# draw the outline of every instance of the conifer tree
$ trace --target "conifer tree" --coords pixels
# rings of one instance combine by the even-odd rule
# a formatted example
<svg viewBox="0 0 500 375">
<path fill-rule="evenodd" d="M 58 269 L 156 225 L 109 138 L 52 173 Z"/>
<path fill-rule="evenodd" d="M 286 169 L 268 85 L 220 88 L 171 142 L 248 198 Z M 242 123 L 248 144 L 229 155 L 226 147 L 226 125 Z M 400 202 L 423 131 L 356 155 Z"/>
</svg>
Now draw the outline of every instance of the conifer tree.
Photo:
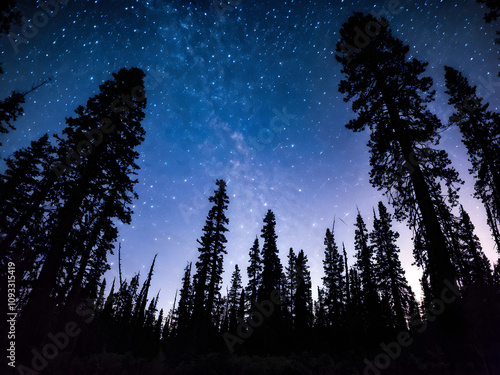
<svg viewBox="0 0 500 375">
<path fill-rule="evenodd" d="M 110 292 L 107 297 L 104 305 L 103 314 L 104 316 L 109 317 L 112 315 L 116 297 L 115 290 L 115 283 L 116 279 L 114 277 Z"/>
<path fill-rule="evenodd" d="M 231 287 L 229 290 L 227 298 L 228 299 L 229 329 L 231 331 L 236 328 L 237 324 L 237 320 L 239 309 L 242 291 L 241 276 L 239 267 L 237 263 L 231 277 Z"/>
<path fill-rule="evenodd" d="M 262 262 L 261 255 L 259 247 L 259 241 L 256 235 L 253 245 L 250 250 L 249 254 L 250 258 L 250 263 L 247 268 L 248 280 L 248 284 L 246 288 L 247 293 L 246 293 L 250 303 L 257 300 L 258 295 L 257 294 L 261 286 L 261 282 Z"/>
<path fill-rule="evenodd" d="M 359 276 L 361 289 L 362 312 L 365 326 L 367 330 L 371 330 L 377 324 L 379 308 L 379 302 L 375 277 L 373 253 L 373 246 L 369 242 L 369 234 L 361 214 L 358 209 L 355 226 L 356 226 L 354 243 L 356 252 L 356 268 L 359 272 Z"/>
<path fill-rule="evenodd" d="M 399 249 L 396 244 L 396 241 L 399 237 L 399 233 L 393 231 L 391 221 L 391 216 L 381 201 L 378 205 L 379 217 L 374 211 L 374 228 L 370 235 L 370 239 L 374 249 L 375 255 L 375 261 L 374 274 L 378 290 L 382 298 L 386 298 L 391 309 L 391 316 L 394 323 L 394 327 L 399 331 L 408 329 L 406 320 L 410 313 L 410 309 L 412 301 L 412 292 L 405 278 L 405 273 L 401 266 L 399 258 Z"/>
<path fill-rule="evenodd" d="M 268 299 L 271 293 L 276 290 L 280 292 L 281 277 L 282 271 L 282 267 L 276 242 L 277 238 L 275 229 L 276 223 L 274 213 L 269 209 L 264 219 L 264 224 L 261 236 L 263 239 L 262 258 L 263 268 L 261 281 L 260 300 Z"/>
<path fill-rule="evenodd" d="M 16 265 L 17 283 L 18 308 L 22 309 L 37 277 L 49 248 L 45 245 L 49 243 L 50 228 L 52 224 L 51 215 L 51 208 L 58 208 L 58 195 L 59 189 L 54 188 L 49 196 L 44 197 L 44 205 L 36 205 L 37 201 L 36 197 L 41 185 L 40 181 L 47 177 L 48 172 L 55 156 L 55 147 L 50 144 L 48 135 L 44 135 L 38 140 L 31 142 L 30 146 L 15 151 L 12 156 L 6 159 L 6 169 L 0 176 L 0 249 L 0 278 L 7 283 L 7 261 L 13 261 Z M 6 292 L 6 288 L 2 288 L 2 292 Z"/>
<path fill-rule="evenodd" d="M 467 278 L 466 284 L 474 284 L 491 285 L 492 281 L 492 272 L 490 263 L 483 251 L 478 237 L 474 232 L 475 228 L 468 214 L 464 209 L 463 206 L 460 206 L 460 229 L 459 236 L 461 243 L 461 251 L 465 266 L 465 274 L 464 278 Z"/>
<path fill-rule="evenodd" d="M 500 163 L 500 115 L 488 109 L 489 103 L 483 103 L 483 99 L 477 95 L 477 88 L 470 86 L 466 77 L 455 69 L 445 66 L 446 93 L 450 96 L 448 103 L 454 106 L 455 111 L 450 117 L 449 121 L 451 125 L 457 125 L 462 134 L 462 139 L 467 149 L 469 160 L 472 165 L 470 172 L 475 177 L 475 197 L 481 200 L 488 213 L 488 222 L 499 250 L 500 248 L 500 172 L 498 167 Z"/>
<path fill-rule="evenodd" d="M 323 264 L 324 275 L 322 279 L 323 281 L 323 288 L 325 296 L 325 303 L 328 326 L 338 328 L 341 324 L 345 308 L 345 293 L 344 266 L 344 260 L 338 249 L 335 239 L 334 232 L 335 226 L 333 225 L 331 230 L 327 227 L 324 242 L 325 248 Z"/>
<path fill-rule="evenodd" d="M 133 323 L 135 326 L 134 328 L 137 330 L 141 330 L 145 324 L 148 325 L 145 321 L 147 313 L 146 308 L 148 297 L 149 290 L 151 283 L 154 267 L 157 255 L 156 253 L 153 260 L 148 274 L 138 295 L 133 315 Z M 153 324 L 150 321 L 149 324 Z"/>
<path fill-rule="evenodd" d="M 282 276 L 283 282 L 282 294 L 282 298 L 285 302 L 283 308 L 284 306 L 284 313 L 289 321 L 291 323 L 294 312 L 294 307 L 295 295 L 297 290 L 297 286 L 300 281 L 299 281 L 297 273 L 297 256 L 292 248 L 290 248 L 288 256 L 288 264 L 285 268 L 286 274 Z"/>
<path fill-rule="evenodd" d="M 116 218 L 123 223 L 130 223 L 132 212 L 130 206 L 132 199 L 138 197 L 133 188 L 137 181 L 131 177 L 139 167 L 135 162 L 139 155 L 135 149 L 144 139 L 145 132 L 141 125 L 146 104 L 146 100 L 143 90 L 144 71 L 136 68 L 122 69 L 117 73 L 113 73 L 113 80 L 109 80 L 100 85 L 100 92 L 88 100 L 86 107 L 80 106 L 75 110 L 77 117 L 71 117 L 66 120 L 67 126 L 63 131 L 65 138 L 58 137 L 58 160 L 66 160 L 70 165 L 64 165 L 60 162 L 53 166 L 52 171 L 46 178 L 45 186 L 52 187 L 56 177 L 62 182 L 59 200 L 61 204 L 53 214 L 48 243 L 42 246 L 50 247 L 30 296 L 28 303 L 21 316 L 20 324 L 25 334 L 21 334 L 24 339 L 37 340 L 43 333 L 45 323 L 34 316 L 50 317 L 53 312 L 53 304 L 47 303 L 57 287 L 59 274 L 66 256 L 66 250 L 75 227 L 85 213 L 87 206 L 99 207 L 102 203 L 102 197 L 108 194 L 114 198 L 111 218 Z M 45 198 L 47 191 L 39 194 L 43 199 L 37 201 L 36 208 Z M 116 108 L 116 105 L 123 101 L 128 105 Z"/>
<path fill-rule="evenodd" d="M 492 278 L 493 285 L 495 285 L 498 291 L 499 290 L 500 292 L 500 258 L 499 258 L 494 267 Z"/>
<path fill-rule="evenodd" d="M 344 261 L 345 279 L 345 286 L 346 304 L 346 308 L 348 308 L 350 304 L 351 300 L 350 290 L 349 279 L 349 271 L 348 264 L 347 255 L 344 242 L 343 244 L 342 242 L 343 252 Z"/>
<path fill-rule="evenodd" d="M 104 305 L 105 301 L 104 300 L 104 296 L 106 288 L 106 279 L 104 278 L 100 284 L 100 287 L 98 296 L 96 300 L 95 307 L 97 311 L 101 311 L 104 309 Z"/>
<path fill-rule="evenodd" d="M 294 287 L 293 298 L 293 306 L 294 328 L 300 331 L 303 331 L 312 326 L 313 321 L 312 308 L 312 301 L 311 280 L 307 256 L 305 255 L 303 250 L 300 250 L 296 257 L 295 264 L 295 273 L 294 277 L 296 281 Z"/>
<path fill-rule="evenodd" d="M 162 334 L 164 317 L 163 318 L 164 312 L 163 308 L 161 308 L 157 319 L 155 324 L 155 328 L 154 332 L 155 334 L 155 342 L 156 340 L 159 344 L 160 343 Z"/>
<path fill-rule="evenodd" d="M 457 172 L 449 167 L 450 161 L 446 153 L 425 146 L 437 144 L 439 137 L 438 131 L 445 128 L 438 118 L 427 109 L 426 105 L 434 100 L 434 91 L 431 91 L 432 79 L 428 77 L 420 77 L 428 64 L 408 57 L 409 48 L 393 36 L 386 20 L 356 12 L 340 29 L 341 40 L 337 43 L 336 58 L 342 65 L 342 72 L 346 78 L 339 84 L 339 91 L 345 95 L 345 102 L 352 101 L 352 109 L 359 115 L 347 124 L 347 128 L 357 132 L 370 128 L 370 163 L 372 167 L 370 178 L 371 184 L 389 195 L 398 220 L 407 219 L 411 228 L 424 226 L 428 244 L 428 261 L 433 295 L 437 297 L 446 286 L 444 281 L 455 282 L 455 272 L 450 260 L 444 236 L 441 230 L 431 197 L 429 185 L 432 181 L 441 181 L 454 192 L 459 181 Z M 354 48 L 355 42 L 364 48 Z"/>
<path fill-rule="evenodd" d="M 182 332 L 186 328 L 191 317 L 193 306 L 193 289 L 191 281 L 191 274 L 192 264 L 191 262 L 184 268 L 184 275 L 182 281 L 182 287 L 180 291 L 179 301 L 176 313 L 177 317 L 177 327 L 178 332 Z"/>
<path fill-rule="evenodd" d="M 229 203 L 229 199 L 226 193 L 226 184 L 224 180 L 216 180 L 217 190 L 214 191 L 214 195 L 209 198 L 209 202 L 214 204 L 208 213 L 202 236 L 198 242 L 200 246 L 198 249 L 200 253 L 198 262 L 196 264 L 196 273 L 194 278 L 195 292 L 194 309 L 193 313 L 195 316 L 208 315 L 210 318 L 215 312 L 215 303 L 219 295 L 221 285 L 223 268 L 223 255 L 227 253 L 225 246 L 227 241 L 225 234 L 228 230 L 226 227 L 230 220 L 224 215 Z"/>
<path fill-rule="evenodd" d="M 327 325 L 326 317 L 325 298 L 325 294 L 324 289 L 318 286 L 318 297 L 316 301 L 314 301 L 314 326 L 320 330 L 324 329 Z"/>
<path fill-rule="evenodd" d="M 349 280 L 350 290 L 351 302 L 349 310 L 349 315 L 348 317 L 351 322 L 356 322 L 358 329 L 361 328 L 364 330 L 364 324 L 361 325 L 362 327 L 360 327 L 359 322 L 363 322 L 364 317 L 363 310 L 363 296 L 361 282 L 357 269 L 354 267 L 349 268 Z"/>
</svg>

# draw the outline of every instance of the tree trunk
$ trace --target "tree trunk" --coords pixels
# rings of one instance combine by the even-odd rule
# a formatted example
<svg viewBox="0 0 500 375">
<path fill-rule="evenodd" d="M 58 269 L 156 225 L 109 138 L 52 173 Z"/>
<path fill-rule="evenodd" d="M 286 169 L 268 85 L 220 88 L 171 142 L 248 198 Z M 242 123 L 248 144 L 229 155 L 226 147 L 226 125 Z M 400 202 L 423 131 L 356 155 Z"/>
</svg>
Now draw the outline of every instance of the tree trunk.
<svg viewBox="0 0 500 375">
<path fill-rule="evenodd" d="M 457 287 L 455 271 L 450 261 L 445 238 L 440 225 L 431 197 L 429 189 L 419 164 L 414 165 L 414 170 L 410 177 L 414 190 L 417 203 L 419 207 L 429 246 L 428 252 L 429 260 L 429 273 L 431 280 L 431 289 L 435 298 L 439 298 L 443 290 L 448 288 L 444 281 L 447 281 Z M 415 153 L 407 134 L 401 125 L 398 111 L 395 104 L 385 92 L 381 91 L 389 113 L 391 127 L 399 144 L 406 163 L 410 166 L 410 159 Z"/>
</svg>

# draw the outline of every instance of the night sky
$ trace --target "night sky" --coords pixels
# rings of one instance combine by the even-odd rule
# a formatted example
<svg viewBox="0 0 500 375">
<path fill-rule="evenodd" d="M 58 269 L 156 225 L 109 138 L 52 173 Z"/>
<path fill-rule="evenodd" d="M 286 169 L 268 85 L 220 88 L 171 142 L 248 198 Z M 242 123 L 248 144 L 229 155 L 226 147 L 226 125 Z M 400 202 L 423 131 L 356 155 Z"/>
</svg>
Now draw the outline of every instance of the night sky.
<svg viewBox="0 0 500 375">
<path fill-rule="evenodd" d="M 240 264 L 245 284 L 249 249 L 262 227 L 262 219 L 269 208 L 276 214 L 278 242 L 283 265 L 290 247 L 305 251 L 311 267 L 314 296 L 321 282 L 324 232 L 336 220 L 336 240 L 345 242 L 350 266 L 353 262 L 354 222 L 358 206 L 370 230 L 373 208 L 379 200 L 388 200 L 369 183 L 368 133 L 353 133 L 344 126 L 354 115 L 337 90 L 342 74 L 333 54 L 340 27 L 354 11 L 371 12 L 398 1 L 239 1 L 235 9 L 217 10 L 210 1 L 131 1 L 115 0 L 67 1 L 27 43 L 19 43 L 17 53 L 7 37 L 1 37 L 1 59 L 5 73 L 1 78 L 0 97 L 5 98 L 14 88 L 23 91 L 51 76 L 54 80 L 26 97 L 25 115 L 14 124 L 18 129 L 0 137 L 2 159 L 46 133 L 60 135 L 69 116 L 99 90 L 97 86 L 123 67 L 140 67 L 146 72 L 147 108 L 144 122 L 147 137 L 139 149 L 138 199 L 135 203 L 132 225 L 119 225 L 124 277 L 141 270 L 141 283 L 154 256 L 158 255 L 151 295 L 161 289 L 159 307 L 170 308 L 187 262 L 198 259 L 197 242 L 210 206 L 208 201 L 218 177 L 227 180 L 230 203 L 227 215 L 230 219 L 223 294 L 235 263 Z M 445 123 L 451 112 L 444 90 L 444 64 L 461 70 L 497 111 L 500 104 L 498 93 L 499 45 L 493 44 L 498 25 L 484 24 L 484 10 L 474 1 L 399 1 L 399 8 L 388 17 L 394 34 L 410 46 L 410 55 L 430 63 L 426 73 L 434 78 L 437 100 L 430 107 Z M 440 147 L 448 150 L 454 166 L 466 182 L 459 199 L 470 214 L 489 260 L 496 261 L 497 257 L 481 203 L 471 197 L 474 185 L 467 171 L 470 166 L 457 129 L 453 127 L 444 132 Z M 411 234 L 404 223 L 394 223 L 400 234 L 401 262 L 418 297 L 420 270 L 413 266 Z M 39 10 L 34 1 L 20 1 L 22 15 L 29 19 Z M 109 285 L 118 272 L 117 253 L 109 258 L 113 268 L 106 276 Z M 21 33 L 21 27 L 14 27 L 12 33 Z"/>
</svg>

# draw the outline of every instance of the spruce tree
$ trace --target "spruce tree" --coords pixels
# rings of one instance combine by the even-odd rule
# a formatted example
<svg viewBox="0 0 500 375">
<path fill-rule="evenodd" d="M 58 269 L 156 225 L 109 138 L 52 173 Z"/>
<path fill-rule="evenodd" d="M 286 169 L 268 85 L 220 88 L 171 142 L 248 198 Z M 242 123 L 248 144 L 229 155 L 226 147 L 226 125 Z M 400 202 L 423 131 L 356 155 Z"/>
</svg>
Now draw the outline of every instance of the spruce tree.
<svg viewBox="0 0 500 375">
<path fill-rule="evenodd" d="M 191 274 L 192 264 L 191 262 L 184 268 L 184 275 L 182 279 L 182 287 L 180 293 L 179 301 L 176 313 L 177 323 L 177 329 L 179 333 L 183 331 L 187 326 L 190 320 L 194 303 L 193 298 L 193 290 L 191 280 Z"/>
<path fill-rule="evenodd" d="M 283 281 L 282 296 L 282 300 L 285 301 L 283 305 L 284 309 L 283 313 L 290 323 L 293 321 L 292 317 L 294 313 L 294 307 L 295 295 L 297 290 L 297 286 L 300 281 L 298 278 L 297 269 L 297 256 L 292 248 L 290 247 L 288 257 L 288 264 L 286 268 L 285 266 L 286 274 L 282 276 Z"/>
<path fill-rule="evenodd" d="M 293 301 L 293 306 L 294 328 L 301 332 L 311 327 L 313 322 L 312 307 L 312 301 L 311 280 L 307 256 L 305 255 L 303 250 L 300 250 L 296 257 L 295 264 L 295 273 L 294 277 L 296 281 L 294 286 Z"/>
<path fill-rule="evenodd" d="M 360 285 L 361 289 L 362 313 L 364 325 L 368 333 L 373 333 L 373 328 L 379 324 L 379 300 L 377 292 L 377 286 L 375 280 L 374 257 L 374 248 L 369 242 L 369 234 L 362 216 L 358 210 L 355 226 L 355 233 L 354 244 L 356 252 L 356 268 L 359 273 Z"/>
<path fill-rule="evenodd" d="M 463 255 L 465 266 L 465 272 L 467 280 L 467 284 L 472 285 L 470 284 L 492 285 L 492 272 L 490 263 L 483 251 L 478 237 L 474 232 L 475 228 L 468 214 L 464 209 L 463 206 L 460 206 L 460 229 L 459 236 L 461 243 L 462 257 Z"/>
<path fill-rule="evenodd" d="M 324 276 L 322 277 L 323 283 L 323 288 L 325 296 L 326 318 L 327 324 L 331 327 L 339 328 L 342 324 L 342 320 L 345 309 L 345 302 L 346 296 L 344 274 L 344 261 L 343 256 L 339 253 L 337 245 L 335 241 L 334 232 L 335 226 L 333 225 L 331 231 L 328 227 L 326 230 L 324 242 L 325 247 L 323 264 Z"/>
<path fill-rule="evenodd" d="M 351 302 L 348 312 L 350 314 L 346 317 L 350 323 L 349 328 L 357 327 L 355 328 L 359 333 L 365 334 L 365 329 L 364 318 L 365 320 L 364 311 L 363 294 L 361 282 L 358 271 L 354 266 L 349 269 L 349 279 Z"/>
<path fill-rule="evenodd" d="M 345 277 L 345 286 L 346 304 L 346 308 L 348 308 L 350 304 L 351 300 L 349 280 L 349 272 L 347 255 L 344 242 L 343 244 L 342 242 L 343 252 L 344 263 Z"/>
<path fill-rule="evenodd" d="M 316 301 L 314 301 L 314 326 L 321 331 L 323 329 L 327 327 L 326 309 L 325 304 L 325 294 L 324 289 L 318 286 L 318 297 Z"/>
<path fill-rule="evenodd" d="M 446 152 L 426 147 L 438 143 L 439 133 L 444 127 L 438 118 L 427 109 L 426 105 L 434 100 L 434 91 L 431 91 L 432 79 L 428 77 L 420 77 L 428 64 L 408 57 L 409 47 L 394 37 L 388 27 L 387 21 L 356 12 L 340 29 L 341 38 L 336 47 L 336 59 L 342 66 L 342 72 L 346 78 L 339 84 L 339 90 L 345 97 L 346 102 L 352 101 L 352 109 L 359 115 L 345 126 L 356 132 L 369 128 L 371 133 L 369 144 L 371 169 L 370 176 L 371 184 L 389 195 L 398 220 L 407 219 L 411 228 L 424 225 L 428 243 L 428 261 L 433 295 L 437 297 L 446 286 L 445 280 L 455 283 L 455 272 L 450 260 L 444 236 L 441 230 L 429 189 L 430 181 L 442 181 L 450 190 L 456 190 L 459 175 L 449 166 L 450 162 Z M 357 44 L 364 48 L 353 48 Z"/>
<path fill-rule="evenodd" d="M 269 209 L 264 219 L 264 224 L 261 236 L 263 239 L 262 258 L 263 268 L 261 282 L 261 287 L 259 295 L 260 296 L 259 300 L 268 299 L 272 292 L 276 290 L 276 291 L 280 292 L 281 277 L 282 271 L 282 267 L 276 242 L 277 238 L 275 227 L 276 227 L 275 214 Z"/>
<path fill-rule="evenodd" d="M 257 300 L 258 294 L 261 284 L 262 261 L 259 246 L 259 242 L 257 237 L 256 237 L 252 246 L 249 253 L 250 259 L 250 263 L 247 268 L 248 280 L 248 284 L 246 288 L 247 293 L 246 293 L 250 303 Z"/>
<path fill-rule="evenodd" d="M 231 278 L 231 286 L 229 290 L 227 298 L 228 300 L 228 309 L 229 331 L 232 331 L 236 328 L 242 290 L 241 277 L 239 266 L 236 264 L 233 272 Z M 243 318 L 242 315 L 238 317 Z"/>
<path fill-rule="evenodd" d="M 223 266 L 223 255 L 227 253 L 225 246 L 227 240 L 224 234 L 228 231 L 227 226 L 230 220 L 224 215 L 229 203 L 229 199 L 226 193 L 226 184 L 224 180 L 216 180 L 217 190 L 214 191 L 214 195 L 209 197 L 209 202 L 214 204 L 208 213 L 202 236 L 198 242 L 200 246 L 198 249 L 200 254 L 198 262 L 196 264 L 196 273 L 194 278 L 195 292 L 194 309 L 193 314 L 196 316 L 206 315 L 210 317 L 215 313 L 215 303 L 219 295 L 222 280 Z"/>
<path fill-rule="evenodd" d="M 375 257 L 375 261 L 374 274 L 378 290 L 382 298 L 387 298 L 391 309 L 391 314 L 394 324 L 393 328 L 399 331 L 407 329 L 407 318 L 410 314 L 410 307 L 412 307 L 412 292 L 405 278 L 405 273 L 401 265 L 399 258 L 399 249 L 396 244 L 400 234 L 392 230 L 391 216 L 381 201 L 378 205 L 379 217 L 374 211 L 374 228 L 370 235 L 370 239 L 374 249 Z"/>
</svg>

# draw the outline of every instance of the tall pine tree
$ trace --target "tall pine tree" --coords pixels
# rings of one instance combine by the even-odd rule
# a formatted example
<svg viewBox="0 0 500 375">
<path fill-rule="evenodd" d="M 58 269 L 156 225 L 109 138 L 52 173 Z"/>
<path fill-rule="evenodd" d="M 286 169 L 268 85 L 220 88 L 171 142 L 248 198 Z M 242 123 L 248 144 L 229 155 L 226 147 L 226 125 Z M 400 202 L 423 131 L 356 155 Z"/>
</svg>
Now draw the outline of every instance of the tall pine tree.
<svg viewBox="0 0 500 375">
<path fill-rule="evenodd" d="M 449 166 L 450 162 L 446 153 L 424 146 L 428 144 L 437 144 L 439 137 L 438 131 L 445 127 L 425 106 L 434 100 L 434 91 L 431 91 L 432 79 L 428 77 L 420 77 L 428 64 L 408 57 L 409 48 L 393 36 L 385 20 L 379 20 L 372 16 L 355 13 L 340 29 L 341 40 L 337 43 L 336 60 L 342 64 L 342 72 L 346 78 L 339 84 L 339 91 L 344 94 L 346 102 L 352 101 L 352 109 L 359 115 L 347 124 L 347 128 L 357 132 L 370 128 L 371 134 L 369 144 L 371 156 L 370 182 L 374 186 L 388 194 L 395 209 L 397 219 L 408 219 L 411 227 L 424 226 L 428 244 L 428 271 L 430 275 L 433 295 L 437 297 L 446 286 L 445 280 L 455 283 L 455 271 L 450 261 L 446 244 L 431 197 L 429 185 L 431 181 L 443 181 L 449 189 L 454 189 L 458 179 L 457 173 Z M 364 48 L 353 49 L 356 44 Z"/>
<path fill-rule="evenodd" d="M 28 302 L 20 317 L 21 335 L 28 342 L 36 342 L 49 326 L 47 318 L 39 319 L 34 317 L 49 317 L 53 315 L 54 304 L 50 301 L 58 286 L 58 275 L 66 258 L 71 256 L 72 250 L 69 246 L 73 233 L 89 206 L 97 208 L 105 204 L 106 197 L 113 199 L 109 212 L 111 217 L 125 223 L 130 223 L 132 211 L 129 204 L 138 196 L 133 189 L 137 181 L 131 177 L 139 167 L 135 162 L 139 155 L 135 149 L 144 139 L 145 132 L 141 124 L 145 115 L 144 72 L 137 68 L 121 69 L 118 73 L 113 73 L 113 79 L 100 84 L 100 92 L 88 100 L 86 107 L 79 106 L 76 111 L 77 117 L 71 117 L 66 120 L 68 125 L 63 131 L 65 138 L 57 137 L 59 163 L 52 168 L 52 173 L 44 175 L 46 181 L 42 182 L 43 188 L 39 195 L 41 199 L 36 198 L 34 207 L 38 207 L 49 195 L 57 176 L 62 183 L 59 198 L 61 204 L 53 214 L 48 243 L 41 246 L 50 248 L 44 261 Z M 117 103 L 125 103 L 126 105 L 116 108 Z M 63 159 L 70 165 L 62 165 Z M 116 238 L 116 231 L 112 237 Z"/>
</svg>

